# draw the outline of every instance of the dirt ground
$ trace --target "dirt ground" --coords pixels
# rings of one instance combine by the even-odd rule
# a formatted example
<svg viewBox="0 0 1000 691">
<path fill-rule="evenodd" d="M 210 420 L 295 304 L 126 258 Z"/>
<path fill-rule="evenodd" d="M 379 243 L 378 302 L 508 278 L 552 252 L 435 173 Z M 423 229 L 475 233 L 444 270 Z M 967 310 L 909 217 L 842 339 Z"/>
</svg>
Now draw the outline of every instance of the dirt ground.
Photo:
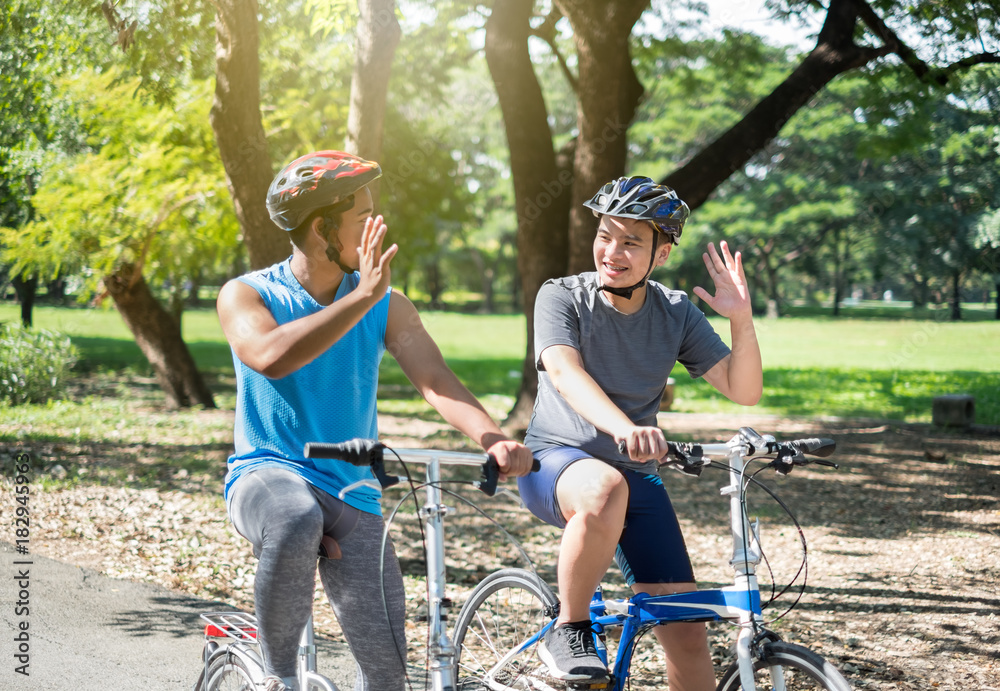
<svg viewBox="0 0 1000 691">
<path fill-rule="evenodd" d="M 762 475 L 797 516 L 808 543 L 808 584 L 796 607 L 773 626 L 783 637 L 816 650 L 840 667 L 856 689 L 891 690 L 939 689 L 1000 691 L 1000 436 L 986 429 L 975 433 L 945 431 L 922 425 L 849 420 L 795 420 L 752 416 L 739 422 L 780 437 L 828 436 L 837 440 L 839 470 L 809 466 L 784 478 Z M 73 480 L 40 483 L 33 495 L 33 550 L 46 556 L 98 569 L 111 576 L 154 582 L 195 595 L 251 609 L 254 561 L 246 544 L 229 526 L 218 492 L 228 444 L 210 444 L 203 449 L 219 471 L 205 477 L 170 471 L 171 458 L 147 446 L 123 444 L 69 444 L 57 442 L 0 445 L 0 458 L 19 451 L 59 458 Z M 664 477 L 682 523 L 699 581 L 708 586 L 731 582 L 726 502 L 717 494 L 726 477 L 706 471 L 700 479 L 665 470 Z M 525 565 L 518 553 L 486 520 L 455 499 L 456 511 L 448 520 L 448 566 L 453 598 L 459 603 L 478 579 L 501 565 Z M 459 490 L 518 538 L 542 575 L 552 584 L 558 535 L 507 498 L 486 499 L 472 491 Z M 753 505 L 761 517 L 762 540 L 775 581 L 783 585 L 797 572 L 801 554 L 796 529 L 762 492 Z M 411 599 L 410 639 L 416 657 L 421 647 L 422 557 L 411 503 L 404 503 L 392 528 Z M 383 439 L 401 446 L 458 447 L 462 442 L 437 423 L 383 416 Z M 731 418 L 667 413 L 659 421 L 672 438 L 720 442 L 732 434 Z M 163 483 L 101 482 L 100 467 L 163 467 Z M 713 654 L 720 665 L 727 656 L 733 632 L 720 624 L 711 629 Z M 320 630 L 337 636 L 336 625 L 326 605 L 316 609 Z M 14 493 L 5 488 L 0 499 L 0 514 L 11 516 Z M 769 611 L 779 614 L 796 599 L 793 590 Z M 614 570 L 608 577 L 609 593 L 623 586 Z M 400 499 L 398 491 L 385 502 L 388 508 Z M 232 414 L 207 410 L 204 416 Z"/>
</svg>

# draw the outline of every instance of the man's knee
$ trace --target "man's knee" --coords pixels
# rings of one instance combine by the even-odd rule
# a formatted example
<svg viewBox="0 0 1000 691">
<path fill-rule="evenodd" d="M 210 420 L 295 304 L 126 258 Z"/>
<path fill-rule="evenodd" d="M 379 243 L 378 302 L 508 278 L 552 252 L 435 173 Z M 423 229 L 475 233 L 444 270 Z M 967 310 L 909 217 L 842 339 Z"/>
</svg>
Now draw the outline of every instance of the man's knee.
<svg viewBox="0 0 1000 691">
<path fill-rule="evenodd" d="M 590 459 L 586 459 L 570 466 L 559 479 L 557 489 L 560 505 L 567 520 L 575 515 L 582 514 L 600 516 L 607 519 L 618 516 L 623 518 L 628 500 L 628 486 L 624 477 L 615 469 L 602 462 Z"/>
</svg>

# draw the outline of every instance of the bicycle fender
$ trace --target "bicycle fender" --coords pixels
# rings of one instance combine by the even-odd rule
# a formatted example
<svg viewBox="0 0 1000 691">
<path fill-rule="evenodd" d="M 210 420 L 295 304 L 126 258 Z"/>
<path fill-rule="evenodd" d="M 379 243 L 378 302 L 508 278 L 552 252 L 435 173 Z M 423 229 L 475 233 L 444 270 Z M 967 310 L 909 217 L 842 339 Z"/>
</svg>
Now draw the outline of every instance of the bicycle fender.
<svg viewBox="0 0 1000 691">
<path fill-rule="evenodd" d="M 260 686 L 265 678 L 262 660 L 255 650 L 251 650 L 248 646 L 235 643 L 225 646 L 221 646 L 211 654 L 203 667 L 199 681 L 200 686 L 196 685 L 196 689 L 200 691 L 208 681 L 202 678 L 205 672 L 218 658 L 235 657 L 240 659 L 252 677 L 255 684 Z"/>
</svg>

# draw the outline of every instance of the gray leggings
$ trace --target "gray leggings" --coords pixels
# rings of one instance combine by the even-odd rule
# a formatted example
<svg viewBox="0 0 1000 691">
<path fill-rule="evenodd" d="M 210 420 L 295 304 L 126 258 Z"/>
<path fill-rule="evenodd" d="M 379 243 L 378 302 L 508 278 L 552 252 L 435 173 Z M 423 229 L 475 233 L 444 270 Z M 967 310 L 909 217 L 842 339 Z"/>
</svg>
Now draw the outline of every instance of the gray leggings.
<svg viewBox="0 0 1000 691">
<path fill-rule="evenodd" d="M 318 548 L 324 534 L 338 540 L 343 556 L 339 559 L 318 559 L 321 582 L 357 663 L 356 691 L 390 691 L 404 688 L 406 647 L 404 631 L 405 599 L 401 570 L 390 540 L 387 544 L 382 578 L 379 574 L 379 551 L 384 527 L 382 517 L 357 510 L 309 483 L 289 470 L 267 466 L 239 479 L 233 487 L 229 510 L 235 529 L 251 542 L 259 561 L 255 581 L 255 606 L 267 674 L 295 677 L 298 640 L 312 609 Z"/>
</svg>

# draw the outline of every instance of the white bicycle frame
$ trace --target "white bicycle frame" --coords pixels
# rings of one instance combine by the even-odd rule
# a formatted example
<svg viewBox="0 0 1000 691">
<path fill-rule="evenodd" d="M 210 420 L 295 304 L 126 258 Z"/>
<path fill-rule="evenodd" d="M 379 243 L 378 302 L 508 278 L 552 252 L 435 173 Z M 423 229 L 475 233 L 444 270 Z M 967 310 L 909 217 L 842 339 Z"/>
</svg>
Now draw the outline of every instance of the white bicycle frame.
<svg viewBox="0 0 1000 691">
<path fill-rule="evenodd" d="M 443 521 L 450 509 L 442 503 L 440 464 L 482 467 L 489 455 L 427 449 L 386 448 L 385 459 L 426 465 L 426 472 L 423 487 L 426 500 L 418 514 L 423 521 L 426 540 L 426 561 L 428 600 L 428 650 L 430 678 L 432 691 L 455 691 L 455 647 L 448 635 L 445 623 L 446 616 L 444 611 L 450 604 L 445 595 L 446 575 Z M 357 486 L 379 486 L 377 481 L 365 479 L 351 484 L 340 492 L 341 498 Z M 398 481 L 405 482 L 408 478 L 398 477 Z"/>
<path fill-rule="evenodd" d="M 730 563 L 735 572 L 734 588 L 744 590 L 759 590 L 755 569 L 761 560 L 758 529 L 757 523 L 750 524 L 744 512 L 741 498 L 744 469 L 747 463 L 748 444 L 739 434 L 726 443 L 700 444 L 704 456 L 708 458 L 725 456 L 728 460 L 730 483 L 719 491 L 730 499 L 730 528 L 733 541 L 733 556 Z M 753 662 L 750 648 L 754 632 L 754 614 L 749 611 L 742 611 L 737 622 L 740 629 L 736 644 L 736 655 L 740 672 L 741 687 L 751 691 L 755 689 Z M 784 679 L 773 679 L 776 691 L 784 691 Z M 781 667 L 771 670 L 774 675 L 781 676 Z M 767 441 L 774 441 L 774 437 L 764 436 Z"/>
<path fill-rule="evenodd" d="M 449 509 L 442 502 L 440 464 L 482 467 L 490 457 L 486 454 L 420 449 L 393 449 L 387 452 L 388 459 L 426 465 L 426 476 L 422 488 L 427 499 L 418 513 L 423 522 L 426 541 L 429 635 L 428 649 L 430 677 L 433 691 L 455 691 L 455 648 L 447 633 L 444 610 L 451 604 L 445 596 L 446 573 L 443 520 Z M 221 634 L 235 641 L 227 645 L 228 654 L 244 659 L 256 684 L 261 684 L 263 663 L 257 651 L 256 635 L 248 633 L 256 628 L 255 617 L 239 612 L 214 612 L 202 614 L 202 618 L 217 627 Z M 317 654 L 311 614 L 300 636 L 297 677 L 302 690 L 338 691 L 337 685 L 317 672 Z M 375 479 L 362 479 L 344 488 L 338 495 L 341 499 L 352 490 L 362 486 L 381 487 Z M 398 477 L 404 483 L 408 478 Z M 209 680 L 205 678 L 202 682 L 207 685 Z M 208 657 L 204 662 L 207 670 Z"/>
</svg>

